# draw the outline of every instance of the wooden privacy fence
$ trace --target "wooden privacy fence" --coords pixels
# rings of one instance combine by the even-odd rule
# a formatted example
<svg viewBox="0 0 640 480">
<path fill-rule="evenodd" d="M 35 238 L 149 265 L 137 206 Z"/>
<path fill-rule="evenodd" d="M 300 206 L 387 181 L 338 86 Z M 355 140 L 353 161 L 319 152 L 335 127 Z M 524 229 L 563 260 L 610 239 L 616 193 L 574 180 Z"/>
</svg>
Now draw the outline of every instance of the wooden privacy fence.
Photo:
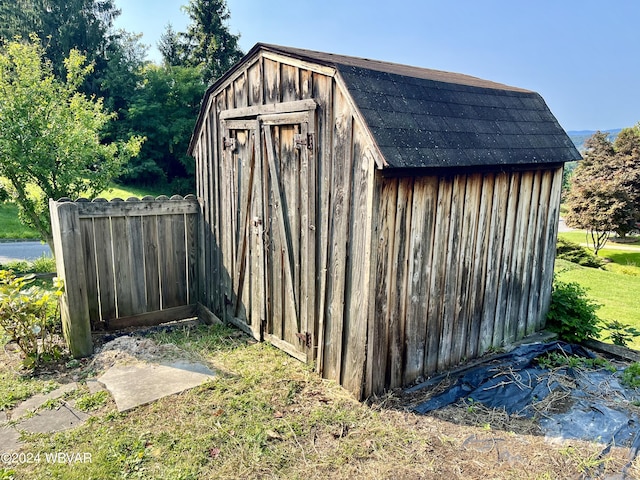
<svg viewBox="0 0 640 480">
<path fill-rule="evenodd" d="M 151 325 L 195 316 L 198 297 L 198 247 L 200 207 L 196 198 L 191 196 L 131 198 L 126 201 L 97 199 L 92 202 L 82 198 L 74 202 L 69 199 L 50 200 L 50 211 L 58 276 L 64 280 L 65 292 L 61 304 L 63 329 L 72 354 L 77 357 L 89 355 L 94 351 L 90 332 L 96 330 Z"/>
</svg>

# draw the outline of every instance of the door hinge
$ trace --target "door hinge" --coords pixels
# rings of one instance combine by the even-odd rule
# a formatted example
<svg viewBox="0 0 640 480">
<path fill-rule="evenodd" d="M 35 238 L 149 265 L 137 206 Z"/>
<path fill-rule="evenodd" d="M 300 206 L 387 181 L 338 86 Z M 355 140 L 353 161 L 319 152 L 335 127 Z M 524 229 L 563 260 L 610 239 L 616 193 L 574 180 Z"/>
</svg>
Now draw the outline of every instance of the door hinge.
<svg viewBox="0 0 640 480">
<path fill-rule="evenodd" d="M 223 140 L 223 147 L 225 150 L 228 149 L 235 150 L 236 146 L 236 139 L 234 138 L 228 138 L 224 137 Z"/>
<path fill-rule="evenodd" d="M 310 332 L 305 332 L 301 333 L 296 333 L 296 336 L 300 342 L 302 342 L 307 348 L 311 348 L 312 346 L 312 336 Z"/>
<path fill-rule="evenodd" d="M 313 149 L 313 134 L 310 133 L 305 135 L 303 134 L 294 134 L 294 140 L 295 148 L 300 149 L 305 146 L 309 149 Z"/>
</svg>

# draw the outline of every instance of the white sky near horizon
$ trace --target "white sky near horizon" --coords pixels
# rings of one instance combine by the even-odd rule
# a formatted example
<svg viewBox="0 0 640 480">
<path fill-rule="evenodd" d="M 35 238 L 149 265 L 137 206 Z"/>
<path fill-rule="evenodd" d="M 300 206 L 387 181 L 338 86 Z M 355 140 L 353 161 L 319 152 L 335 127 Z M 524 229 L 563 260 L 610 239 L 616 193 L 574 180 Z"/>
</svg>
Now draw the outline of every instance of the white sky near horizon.
<svg viewBox="0 0 640 480">
<path fill-rule="evenodd" d="M 592 0 L 544 0 L 532 1 L 510 0 L 402 0 L 394 2 L 318 0 L 227 0 L 230 17 L 228 24 L 231 33 L 240 34 L 240 46 L 246 52 L 257 42 L 269 43 L 375 59 L 461 73 L 532 90 L 540 93 L 565 130 L 602 130 L 634 126 L 640 121 L 640 54 L 640 2 L 633 0 L 619 0 L 609 3 Z M 184 31 L 189 20 L 180 8 L 189 0 L 116 0 L 116 5 L 122 12 L 115 27 L 143 34 L 142 41 L 149 46 L 149 60 L 158 61 L 157 41 L 169 22 L 176 31 Z"/>
</svg>

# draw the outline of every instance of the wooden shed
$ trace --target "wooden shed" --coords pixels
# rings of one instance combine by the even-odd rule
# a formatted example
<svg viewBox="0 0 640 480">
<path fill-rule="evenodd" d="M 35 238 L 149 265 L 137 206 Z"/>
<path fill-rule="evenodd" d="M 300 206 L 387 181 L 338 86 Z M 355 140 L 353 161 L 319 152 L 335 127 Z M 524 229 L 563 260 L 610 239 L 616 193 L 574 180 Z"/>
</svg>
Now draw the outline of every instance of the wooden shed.
<svg viewBox="0 0 640 480">
<path fill-rule="evenodd" d="M 207 309 L 261 340 L 267 340 L 300 360 L 313 363 L 321 376 L 337 381 L 359 398 L 413 382 L 541 329 L 550 300 L 563 164 L 581 157 L 541 97 L 534 92 L 459 74 L 259 43 L 206 92 L 189 150 L 197 161 L 197 195 L 203 208 L 205 285 L 201 301 Z"/>
</svg>

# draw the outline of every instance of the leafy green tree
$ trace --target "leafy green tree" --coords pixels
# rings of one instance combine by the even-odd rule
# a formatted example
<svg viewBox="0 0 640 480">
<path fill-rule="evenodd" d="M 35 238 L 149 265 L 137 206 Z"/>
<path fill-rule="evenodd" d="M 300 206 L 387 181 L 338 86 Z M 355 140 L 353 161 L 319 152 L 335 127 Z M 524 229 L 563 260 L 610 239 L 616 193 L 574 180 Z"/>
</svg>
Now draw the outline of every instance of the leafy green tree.
<svg viewBox="0 0 640 480">
<path fill-rule="evenodd" d="M 626 158 L 622 150 L 616 151 L 617 144 L 611 142 L 606 133 L 598 132 L 585 142 L 586 150 L 583 160 L 574 171 L 571 188 L 567 197 L 568 213 L 565 219 L 568 226 L 587 230 L 587 234 L 595 254 L 606 244 L 612 231 L 623 237 L 633 226 L 638 215 L 639 204 L 634 201 L 634 195 L 628 177 L 638 175 L 638 165 L 636 160 L 635 173 L 626 170 L 626 166 L 633 166 L 634 162 Z"/>
<path fill-rule="evenodd" d="M 622 224 L 616 231 L 618 235 L 623 236 L 637 228 L 637 223 L 640 222 L 640 123 L 634 127 L 622 129 L 619 133 L 614 142 L 615 157 L 614 158 L 614 166 L 616 173 L 619 178 L 619 182 L 629 203 L 629 218 L 626 224 Z"/>
<path fill-rule="evenodd" d="M 116 9 L 114 0 L 0 0 L 0 12 L 4 21 L 0 27 L 0 37 L 6 41 L 11 41 L 17 36 L 25 38 L 34 33 L 47 45 L 45 56 L 51 61 L 55 72 L 62 79 L 65 74 L 64 60 L 72 48 L 80 51 L 87 59 L 89 63 L 96 62 L 96 71 L 87 75 L 85 89 L 89 93 L 98 93 L 93 77 L 100 73 L 105 64 L 104 58 L 110 39 L 110 33 L 115 19 L 121 12 Z"/>
<path fill-rule="evenodd" d="M 204 84 L 211 84 L 235 64 L 244 55 L 238 45 L 239 35 L 231 34 L 226 23 L 230 17 L 225 0 L 190 0 L 189 4 L 183 8 L 191 19 L 191 23 L 188 27 L 184 36 L 186 41 L 185 45 L 187 56 L 187 66 L 201 66 Z"/>
<path fill-rule="evenodd" d="M 108 184 L 119 172 L 122 165 L 138 153 L 142 141 L 141 137 L 131 137 L 125 142 L 103 143 L 100 134 L 115 115 L 105 111 L 102 100 L 88 97 L 77 90 L 92 68 L 77 50 L 72 50 L 64 62 L 66 73 L 64 82 L 55 77 L 51 63 L 44 59 L 44 50 L 37 37 L 31 36 L 32 43 L 13 41 L 0 45 L 0 176 L 6 178 L 10 191 L 20 210 L 21 220 L 34 228 L 51 244 L 51 233 L 47 202 L 49 198 L 93 196 L 106 188 Z"/>
<path fill-rule="evenodd" d="M 131 130 L 147 138 L 138 157 L 130 162 L 122 179 L 127 183 L 148 184 L 165 184 L 175 193 L 191 193 L 195 190 L 194 166 L 193 161 L 186 153 L 201 101 L 205 88 L 198 68 L 189 67 L 148 65 L 143 72 L 143 81 L 136 92 L 124 122 Z"/>
</svg>

